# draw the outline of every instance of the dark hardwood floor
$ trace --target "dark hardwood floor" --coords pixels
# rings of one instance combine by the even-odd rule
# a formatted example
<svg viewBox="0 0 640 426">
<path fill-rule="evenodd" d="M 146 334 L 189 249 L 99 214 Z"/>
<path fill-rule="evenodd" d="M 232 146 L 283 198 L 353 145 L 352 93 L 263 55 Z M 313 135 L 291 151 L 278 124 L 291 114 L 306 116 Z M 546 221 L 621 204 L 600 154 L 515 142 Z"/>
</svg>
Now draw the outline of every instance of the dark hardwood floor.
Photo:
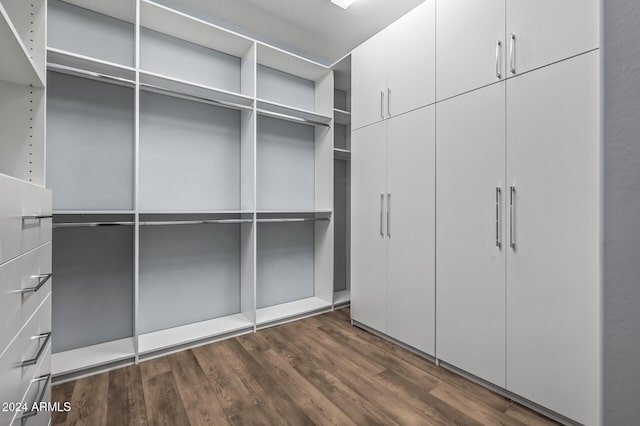
<svg viewBox="0 0 640 426">
<path fill-rule="evenodd" d="M 192 425 L 257 424 L 418 425 L 549 425 L 555 423 L 519 405 L 380 338 L 350 325 L 348 308 L 338 311 L 263 330 L 259 332 L 196 348 L 149 361 L 55 386 L 52 395 L 54 401 L 70 401 L 73 409 L 68 413 L 55 413 L 51 425 Z"/>
</svg>

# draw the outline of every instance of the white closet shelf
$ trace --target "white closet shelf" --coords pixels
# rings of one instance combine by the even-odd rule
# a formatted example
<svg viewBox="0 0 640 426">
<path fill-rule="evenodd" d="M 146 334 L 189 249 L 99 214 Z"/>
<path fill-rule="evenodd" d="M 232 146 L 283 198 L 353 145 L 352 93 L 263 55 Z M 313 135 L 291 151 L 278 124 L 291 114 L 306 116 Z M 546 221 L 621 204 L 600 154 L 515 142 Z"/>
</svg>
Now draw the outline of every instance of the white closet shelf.
<svg viewBox="0 0 640 426">
<path fill-rule="evenodd" d="M 134 338 L 126 338 L 118 340 L 67 351 L 52 354 L 52 372 L 53 376 L 58 376 L 96 367 L 129 359 L 133 359 L 135 356 Z"/>
<path fill-rule="evenodd" d="M 330 127 L 332 121 L 331 117 L 298 108 L 293 107 L 266 100 L 257 99 L 257 110 L 258 114 L 262 115 L 300 123 L 309 125 L 318 126 Z"/>
<path fill-rule="evenodd" d="M 135 23 L 135 1 L 127 0 L 112 0 L 106 1 L 84 0 L 62 0 L 68 3 L 105 15 L 131 23 Z"/>
<path fill-rule="evenodd" d="M 350 303 L 350 290 L 343 290 L 335 292 L 334 293 L 334 305 L 342 305 Z"/>
<path fill-rule="evenodd" d="M 133 214 L 136 212 L 132 210 L 53 210 L 53 215 L 116 215 Z"/>
<path fill-rule="evenodd" d="M 44 87 L 44 77 L 38 70 L 36 66 L 4 7 L 0 4 L 0 55 L 3 59 L 0 63 L 0 80 L 29 85 L 30 84 L 37 87 Z"/>
<path fill-rule="evenodd" d="M 257 63 L 264 66 L 307 79 L 307 80 L 318 81 L 332 71 L 328 68 L 318 63 L 261 42 L 257 42 Z"/>
<path fill-rule="evenodd" d="M 252 210 L 192 210 L 188 211 L 182 210 L 141 210 L 138 212 L 142 215 L 163 215 L 167 214 L 176 215 L 193 215 L 197 214 L 218 215 L 231 215 L 229 214 L 244 215 L 252 214 L 255 212 Z"/>
<path fill-rule="evenodd" d="M 202 20 L 148 0 L 141 0 L 140 5 L 140 15 L 142 27 L 209 48 L 238 57 L 243 57 L 247 51 L 253 47 L 254 42 L 249 38 Z"/>
<path fill-rule="evenodd" d="M 241 313 L 236 314 L 196 323 L 140 335 L 138 338 L 138 344 L 139 354 L 143 355 L 172 348 L 172 347 L 190 344 L 199 341 L 241 332 L 246 331 L 253 331 L 253 322 Z"/>
<path fill-rule="evenodd" d="M 338 148 L 334 148 L 334 158 L 340 160 L 350 160 L 351 158 L 351 151 L 349 150 Z"/>
<path fill-rule="evenodd" d="M 135 69 L 131 67 L 110 62 L 82 55 L 51 47 L 47 47 L 47 64 L 49 70 L 63 73 L 97 80 L 101 80 L 128 85 L 135 85 Z"/>
<path fill-rule="evenodd" d="M 203 102 L 238 110 L 252 110 L 254 101 L 252 97 L 207 86 L 186 81 L 179 79 L 141 70 L 140 73 L 140 87 L 144 90 L 167 95 Z"/>
<path fill-rule="evenodd" d="M 256 323 L 258 327 L 271 325 L 273 323 L 288 319 L 292 319 L 306 314 L 317 313 L 331 309 L 332 304 L 317 297 L 311 297 L 295 301 L 263 308 L 257 309 L 256 314 Z"/>
<path fill-rule="evenodd" d="M 347 111 L 340 109 L 334 108 L 334 120 L 336 124 L 345 125 L 349 125 L 351 122 L 351 113 Z"/>
</svg>

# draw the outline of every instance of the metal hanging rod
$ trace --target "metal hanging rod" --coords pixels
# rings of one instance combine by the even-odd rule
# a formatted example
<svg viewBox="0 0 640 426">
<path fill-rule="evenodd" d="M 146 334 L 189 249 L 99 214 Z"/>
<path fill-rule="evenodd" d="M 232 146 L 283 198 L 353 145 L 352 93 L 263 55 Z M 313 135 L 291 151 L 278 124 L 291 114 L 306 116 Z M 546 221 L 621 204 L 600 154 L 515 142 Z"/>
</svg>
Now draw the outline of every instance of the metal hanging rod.
<svg viewBox="0 0 640 426">
<path fill-rule="evenodd" d="M 232 109 L 241 110 L 252 111 L 254 107 L 245 105 L 213 99 L 208 98 L 195 95 L 186 94 L 182 92 L 146 83 L 140 83 L 140 88 L 151 92 L 163 94 L 168 94 L 172 96 L 188 100 L 192 100 L 203 103 Z"/>
<path fill-rule="evenodd" d="M 274 219 L 269 218 L 257 219 L 257 222 L 265 223 L 269 223 L 292 222 L 307 222 L 326 221 L 330 221 L 330 218 L 326 217 L 320 218 L 272 218 Z"/>
<path fill-rule="evenodd" d="M 329 123 L 326 123 L 314 120 L 308 119 L 303 118 L 281 113 L 279 113 L 262 109 L 257 109 L 258 114 L 262 115 L 299 123 L 327 127 L 331 127 Z"/>
<path fill-rule="evenodd" d="M 131 80 L 119 77 L 112 76 L 105 74 L 100 73 L 67 66 L 53 63 L 47 63 L 47 69 L 51 71 L 67 74 L 83 76 L 98 80 L 106 80 L 110 82 L 122 85 L 129 87 L 135 87 L 135 82 Z"/>
<path fill-rule="evenodd" d="M 215 220 L 201 220 L 179 221 L 149 221 L 139 222 L 139 226 L 159 226 L 182 225 L 214 224 L 231 224 L 252 223 L 253 219 L 219 219 Z M 121 226 L 134 226 L 136 222 L 70 222 L 68 223 L 57 223 L 53 224 L 53 228 L 71 228 L 86 227 Z"/>
</svg>

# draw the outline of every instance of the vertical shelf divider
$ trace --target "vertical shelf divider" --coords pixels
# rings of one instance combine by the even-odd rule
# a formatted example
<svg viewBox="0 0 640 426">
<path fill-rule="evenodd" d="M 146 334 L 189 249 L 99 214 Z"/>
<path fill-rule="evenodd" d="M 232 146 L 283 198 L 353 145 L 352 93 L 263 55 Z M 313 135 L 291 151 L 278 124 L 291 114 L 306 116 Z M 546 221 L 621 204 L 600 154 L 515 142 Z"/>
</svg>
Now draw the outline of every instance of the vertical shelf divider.
<svg viewBox="0 0 640 426">
<path fill-rule="evenodd" d="M 140 260 L 140 218 L 139 193 L 140 151 L 140 51 L 140 28 L 141 24 L 140 9 L 140 4 L 141 0 L 136 0 L 135 25 L 135 42 L 134 46 L 135 62 L 135 94 L 134 117 L 134 127 L 135 131 L 134 140 L 135 151 L 134 160 L 134 220 L 135 224 L 134 235 L 134 242 L 135 246 L 134 253 L 135 257 L 134 262 L 134 328 L 133 332 L 134 338 L 135 364 L 139 364 L 139 344 L 138 340 L 139 332 L 139 302 Z"/>
</svg>

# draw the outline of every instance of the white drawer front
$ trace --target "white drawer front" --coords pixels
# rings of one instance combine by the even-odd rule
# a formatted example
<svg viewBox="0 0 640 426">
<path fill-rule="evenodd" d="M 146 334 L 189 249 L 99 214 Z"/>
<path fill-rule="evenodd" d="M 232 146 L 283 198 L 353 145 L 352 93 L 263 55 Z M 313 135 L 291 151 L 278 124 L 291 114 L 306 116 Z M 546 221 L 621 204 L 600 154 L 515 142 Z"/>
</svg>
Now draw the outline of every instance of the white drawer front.
<svg viewBox="0 0 640 426">
<path fill-rule="evenodd" d="M 52 245 L 50 242 L 0 266 L 0 355 L 4 351 L 23 325 L 31 316 L 47 295 L 51 291 L 52 281 L 49 277 L 52 269 L 51 259 L 52 253 Z"/>
<path fill-rule="evenodd" d="M 11 259 L 51 240 L 52 219 L 47 217 L 52 215 L 51 204 L 51 191 L 38 186 L 0 175 L 0 196 L 3 200 L 0 204 L 0 265 Z"/>
<path fill-rule="evenodd" d="M 0 396 L 0 401 L 7 402 L 19 402 L 23 400 L 24 395 L 37 371 L 39 364 L 50 357 L 51 346 L 45 337 L 37 338 L 51 331 L 51 294 L 49 293 L 37 311 L 6 350 L 0 357 Z M 14 413 L 0 411 L 0 425 L 9 424 Z"/>
<path fill-rule="evenodd" d="M 47 404 L 51 402 L 51 366 L 50 343 L 47 355 L 43 357 L 31 381 L 22 401 L 21 407 L 26 407 L 27 411 L 17 412 L 15 416 L 12 424 L 22 426 L 29 425 L 34 426 L 39 425 L 48 426 L 51 416 L 48 408 L 40 404 Z M 33 410 L 34 404 L 38 404 L 39 410 Z"/>
</svg>

